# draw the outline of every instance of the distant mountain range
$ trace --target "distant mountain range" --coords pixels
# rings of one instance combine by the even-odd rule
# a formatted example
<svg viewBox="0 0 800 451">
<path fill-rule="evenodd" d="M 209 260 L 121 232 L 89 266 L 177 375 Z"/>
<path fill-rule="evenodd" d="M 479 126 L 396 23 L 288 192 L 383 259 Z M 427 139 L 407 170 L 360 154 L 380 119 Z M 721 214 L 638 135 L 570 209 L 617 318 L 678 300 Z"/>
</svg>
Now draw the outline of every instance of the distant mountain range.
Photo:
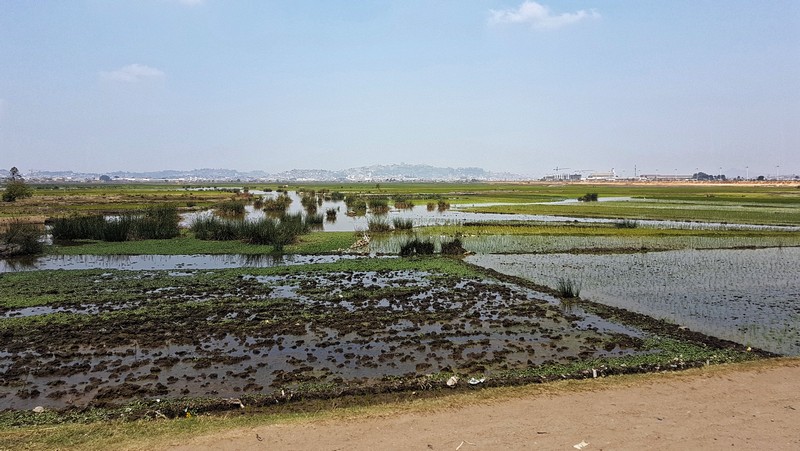
<svg viewBox="0 0 800 451">
<path fill-rule="evenodd" d="M 455 168 L 424 165 L 392 164 L 367 166 L 334 171 L 319 169 L 297 169 L 271 174 L 264 171 L 241 171 L 226 169 L 165 170 L 148 172 L 137 172 L 119 171 L 103 173 L 86 173 L 70 171 L 35 171 L 23 174 L 26 179 L 33 181 L 90 181 L 94 180 L 163 181 L 171 181 L 270 182 L 339 182 L 436 181 L 454 182 L 459 181 L 488 181 L 525 180 L 530 178 L 518 174 L 490 172 L 478 167 Z M 8 170 L 0 170 L 0 174 L 8 173 Z"/>
</svg>

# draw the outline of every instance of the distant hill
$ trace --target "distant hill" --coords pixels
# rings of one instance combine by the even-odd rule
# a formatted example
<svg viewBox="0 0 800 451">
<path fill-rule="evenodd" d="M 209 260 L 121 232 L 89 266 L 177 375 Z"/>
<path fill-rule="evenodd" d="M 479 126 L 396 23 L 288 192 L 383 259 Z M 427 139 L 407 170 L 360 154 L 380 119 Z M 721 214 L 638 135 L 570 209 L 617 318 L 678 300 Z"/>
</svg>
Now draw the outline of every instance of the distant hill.
<svg viewBox="0 0 800 451">
<path fill-rule="evenodd" d="M 264 182 L 319 181 L 323 182 L 338 181 L 347 182 L 368 181 L 478 181 L 521 180 L 526 178 L 520 175 L 508 173 L 493 173 L 477 167 L 455 168 L 424 165 L 394 164 L 366 166 L 335 171 L 319 169 L 296 169 L 273 174 L 262 171 L 249 171 L 245 172 L 228 169 L 214 169 L 208 168 L 188 170 L 167 170 L 147 172 L 139 172 L 117 171 L 105 173 L 85 173 L 70 171 L 35 171 L 25 175 L 33 180 L 51 180 L 74 181 L 99 180 L 101 176 L 107 176 L 114 180 L 157 181 L 259 181 Z"/>
</svg>

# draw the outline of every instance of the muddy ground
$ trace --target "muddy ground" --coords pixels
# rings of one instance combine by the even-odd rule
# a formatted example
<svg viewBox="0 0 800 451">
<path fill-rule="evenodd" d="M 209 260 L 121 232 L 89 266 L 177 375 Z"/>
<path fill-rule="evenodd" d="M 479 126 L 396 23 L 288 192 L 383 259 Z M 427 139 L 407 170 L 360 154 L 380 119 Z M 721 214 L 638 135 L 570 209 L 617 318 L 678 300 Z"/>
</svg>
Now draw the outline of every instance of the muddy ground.
<svg viewBox="0 0 800 451">
<path fill-rule="evenodd" d="M 109 407 L 143 399 L 151 403 L 166 399 L 230 399 L 253 395 L 288 399 L 294 394 L 332 396 L 357 392 L 441 387 L 456 373 L 461 386 L 497 384 L 608 373 L 682 366 L 752 358 L 734 345 L 685 334 L 681 341 L 663 338 L 663 331 L 646 325 L 649 320 L 561 299 L 522 281 L 462 265 L 459 275 L 438 270 L 389 268 L 399 263 L 374 261 L 371 269 L 347 270 L 347 263 L 286 268 L 245 268 L 233 270 L 155 271 L 42 271 L 0 275 L 0 409 Z M 591 370 L 580 362 L 595 362 Z"/>
</svg>

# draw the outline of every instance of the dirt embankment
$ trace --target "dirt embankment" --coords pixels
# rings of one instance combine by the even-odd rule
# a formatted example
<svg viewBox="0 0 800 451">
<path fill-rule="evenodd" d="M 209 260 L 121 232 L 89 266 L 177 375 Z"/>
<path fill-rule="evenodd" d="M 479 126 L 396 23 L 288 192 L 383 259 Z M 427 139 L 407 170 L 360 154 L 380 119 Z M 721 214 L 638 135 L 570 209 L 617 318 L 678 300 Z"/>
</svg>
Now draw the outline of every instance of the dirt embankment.
<svg viewBox="0 0 800 451">
<path fill-rule="evenodd" d="M 570 382 L 560 386 L 508 389 L 489 399 L 460 398 L 436 405 L 424 404 L 397 412 L 383 412 L 327 420 L 267 425 L 197 437 L 188 442 L 164 443 L 174 449 L 192 450 L 285 449 L 345 449 L 352 450 L 395 449 L 473 450 L 492 449 L 636 450 L 649 449 L 800 449 L 800 359 L 767 361 L 738 365 L 712 367 L 677 373 Z"/>
</svg>

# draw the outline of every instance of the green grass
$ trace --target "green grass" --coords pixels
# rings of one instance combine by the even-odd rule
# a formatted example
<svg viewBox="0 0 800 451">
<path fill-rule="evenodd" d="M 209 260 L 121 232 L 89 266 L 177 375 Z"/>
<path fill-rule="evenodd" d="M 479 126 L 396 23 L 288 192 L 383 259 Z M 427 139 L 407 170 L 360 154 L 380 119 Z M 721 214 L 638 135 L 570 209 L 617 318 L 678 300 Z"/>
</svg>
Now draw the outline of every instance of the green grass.
<svg viewBox="0 0 800 451">
<path fill-rule="evenodd" d="M 641 220 L 646 219 L 659 220 L 688 221 L 779 225 L 800 225 L 800 205 L 790 204 L 763 204 L 730 206 L 726 204 L 715 204 L 707 202 L 609 202 L 595 203 L 587 203 L 560 205 L 509 205 L 487 206 L 469 208 L 468 211 L 485 213 L 527 214 L 583 217 L 615 218 Z"/>
<path fill-rule="evenodd" d="M 176 238 L 164 240 L 147 240 L 124 242 L 107 242 L 88 240 L 79 241 L 69 245 L 54 245 L 49 250 L 50 254 L 61 255 L 150 255 L 233 254 L 255 255 L 275 252 L 273 246 L 248 244 L 238 241 L 211 241 L 195 239 L 191 234 L 185 234 Z M 296 243 L 285 246 L 284 252 L 295 254 L 317 254 L 332 253 L 342 249 L 346 249 L 356 240 L 352 232 L 314 232 L 298 237 Z"/>
<path fill-rule="evenodd" d="M 621 228 L 612 223 L 571 223 L 557 224 L 516 221 L 505 223 L 496 223 L 436 226 L 422 228 L 425 232 L 431 235 L 441 234 L 448 235 L 458 234 L 467 235 L 535 235 L 558 236 L 618 236 L 641 237 L 682 237 L 695 236 L 718 237 L 756 237 L 791 238 L 796 237 L 797 232 L 790 232 L 767 230 L 713 230 L 691 229 L 663 229 L 643 227 L 629 228 Z"/>
</svg>

